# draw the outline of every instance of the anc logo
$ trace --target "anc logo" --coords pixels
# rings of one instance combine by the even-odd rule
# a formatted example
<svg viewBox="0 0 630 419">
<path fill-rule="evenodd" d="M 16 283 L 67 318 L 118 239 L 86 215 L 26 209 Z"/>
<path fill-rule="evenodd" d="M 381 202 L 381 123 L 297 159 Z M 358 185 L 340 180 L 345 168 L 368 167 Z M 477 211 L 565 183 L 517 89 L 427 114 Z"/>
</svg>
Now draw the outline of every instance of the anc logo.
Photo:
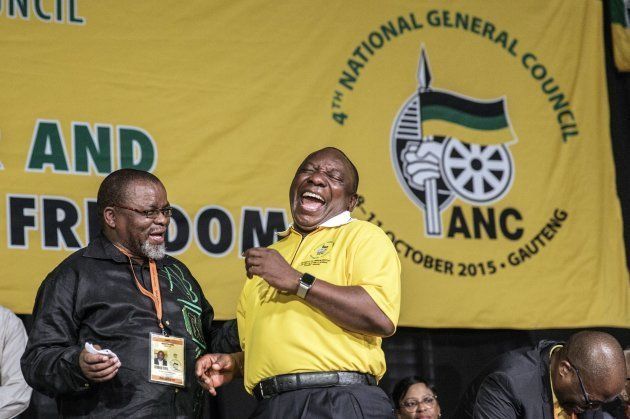
<svg viewBox="0 0 630 419">
<path fill-rule="evenodd" d="M 429 63 L 423 46 L 418 69 L 418 90 L 404 103 L 395 120 L 391 134 L 391 154 L 398 180 L 407 195 L 425 213 L 425 235 L 429 237 L 442 237 L 442 213 L 456 197 L 473 205 L 487 205 L 504 197 L 510 189 L 514 178 L 514 163 L 507 144 L 516 142 L 509 120 L 504 97 L 492 100 L 479 100 L 446 90 L 432 88 Z"/>
<path fill-rule="evenodd" d="M 313 259 L 319 259 L 323 257 L 329 253 L 332 248 L 334 244 L 334 242 L 332 241 L 328 241 L 318 246 L 314 249 L 311 252 L 309 256 Z"/>
</svg>

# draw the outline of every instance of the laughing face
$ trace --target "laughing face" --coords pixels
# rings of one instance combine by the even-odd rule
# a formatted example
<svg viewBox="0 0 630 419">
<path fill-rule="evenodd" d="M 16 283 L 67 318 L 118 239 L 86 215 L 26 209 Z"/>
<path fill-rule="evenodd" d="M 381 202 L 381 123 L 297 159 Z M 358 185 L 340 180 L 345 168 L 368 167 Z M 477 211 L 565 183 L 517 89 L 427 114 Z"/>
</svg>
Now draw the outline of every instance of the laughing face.
<svg viewBox="0 0 630 419">
<path fill-rule="evenodd" d="M 295 229 L 301 233 L 307 233 L 314 230 L 320 225 L 331 218 L 347 210 L 351 211 L 357 203 L 357 196 L 355 190 L 356 180 L 350 163 L 340 151 L 333 148 L 325 148 L 308 156 L 297 170 L 290 189 L 290 205 Z"/>
<path fill-rule="evenodd" d="M 134 255 L 154 259 L 162 259 L 165 254 L 165 235 L 170 219 L 160 212 L 157 217 L 152 219 L 137 211 L 143 211 L 163 208 L 168 206 L 166 190 L 162 184 L 149 181 L 136 181 L 127 185 L 126 202 L 117 204 L 129 208 L 111 207 L 115 213 L 113 226 L 114 230 L 114 240 L 121 244 Z"/>
</svg>

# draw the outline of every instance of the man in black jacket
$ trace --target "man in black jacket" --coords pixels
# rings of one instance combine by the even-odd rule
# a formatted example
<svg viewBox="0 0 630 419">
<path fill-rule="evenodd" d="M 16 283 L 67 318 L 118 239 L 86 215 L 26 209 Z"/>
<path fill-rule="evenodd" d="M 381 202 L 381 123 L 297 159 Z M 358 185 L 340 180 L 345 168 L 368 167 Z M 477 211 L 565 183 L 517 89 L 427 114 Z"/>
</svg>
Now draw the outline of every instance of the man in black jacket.
<svg viewBox="0 0 630 419">
<path fill-rule="evenodd" d="M 618 399 L 602 407 L 602 409 L 583 413 L 577 417 L 580 419 L 630 419 L 630 347 L 626 347 L 624 352 L 626 363 L 626 369 L 627 375 L 625 388 Z"/>
<path fill-rule="evenodd" d="M 624 356 L 620 345 L 611 335 L 602 332 L 584 331 L 572 335 L 566 344 L 558 342 L 542 341 L 534 348 L 514 350 L 502 355 L 493 361 L 473 382 L 464 395 L 453 417 L 459 419 L 469 418 L 482 419 L 520 418 L 535 419 L 570 418 L 583 411 L 596 408 L 618 396 L 624 387 L 626 370 Z"/>
<path fill-rule="evenodd" d="M 21 362 L 25 378 L 33 388 L 56 398 L 59 412 L 64 417 L 193 417 L 201 414 L 202 391 L 195 379 L 194 371 L 195 359 L 205 352 L 232 352 L 238 349 L 238 339 L 233 329 L 212 330 L 213 311 L 197 282 L 183 263 L 165 254 L 165 235 L 172 211 L 164 187 L 157 177 L 149 173 L 130 169 L 123 169 L 106 176 L 99 189 L 97 205 L 102 225 L 102 235 L 66 259 L 49 274 L 40 287 L 33 311 L 34 318 L 28 344 Z M 169 351 L 182 353 L 184 375 L 153 368 L 153 355 L 160 345 L 171 345 Z M 85 343 L 93 344 L 96 349 L 109 349 L 113 354 L 92 353 Z"/>
</svg>

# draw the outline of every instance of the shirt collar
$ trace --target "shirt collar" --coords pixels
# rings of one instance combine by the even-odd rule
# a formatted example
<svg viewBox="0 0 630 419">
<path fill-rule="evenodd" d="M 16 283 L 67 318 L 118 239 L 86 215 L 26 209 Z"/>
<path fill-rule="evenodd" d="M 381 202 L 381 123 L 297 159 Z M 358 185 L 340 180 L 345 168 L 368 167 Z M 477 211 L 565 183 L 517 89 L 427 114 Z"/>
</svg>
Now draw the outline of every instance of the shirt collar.
<svg viewBox="0 0 630 419">
<path fill-rule="evenodd" d="M 323 223 L 318 226 L 317 229 L 322 228 L 332 228 L 341 226 L 349 223 L 354 220 L 351 216 L 350 211 L 343 211 L 343 212 L 329 219 Z M 278 233 L 278 237 L 286 237 L 292 230 L 296 231 L 291 223 L 285 231 Z"/>
<path fill-rule="evenodd" d="M 320 225 L 319 227 L 336 227 L 347 224 L 352 221 L 352 218 L 349 211 L 345 211 L 331 218 L 325 222 Z"/>
</svg>

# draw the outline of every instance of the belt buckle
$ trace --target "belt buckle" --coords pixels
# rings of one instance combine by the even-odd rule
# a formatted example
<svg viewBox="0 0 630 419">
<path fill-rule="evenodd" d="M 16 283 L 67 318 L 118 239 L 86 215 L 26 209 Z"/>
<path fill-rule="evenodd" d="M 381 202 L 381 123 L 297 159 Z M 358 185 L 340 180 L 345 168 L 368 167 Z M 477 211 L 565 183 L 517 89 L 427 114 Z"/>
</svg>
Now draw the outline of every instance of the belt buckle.
<svg viewBox="0 0 630 419">
<path fill-rule="evenodd" d="M 271 379 L 267 379 L 263 380 L 259 383 L 260 391 L 260 392 L 262 399 L 268 399 L 274 396 L 275 392 L 274 393 L 273 385 L 270 387 L 271 393 L 272 394 L 265 394 L 264 388 L 266 384 L 266 383 L 270 384 L 274 384 L 275 378 L 274 376 L 274 381 L 271 381 Z"/>
</svg>

